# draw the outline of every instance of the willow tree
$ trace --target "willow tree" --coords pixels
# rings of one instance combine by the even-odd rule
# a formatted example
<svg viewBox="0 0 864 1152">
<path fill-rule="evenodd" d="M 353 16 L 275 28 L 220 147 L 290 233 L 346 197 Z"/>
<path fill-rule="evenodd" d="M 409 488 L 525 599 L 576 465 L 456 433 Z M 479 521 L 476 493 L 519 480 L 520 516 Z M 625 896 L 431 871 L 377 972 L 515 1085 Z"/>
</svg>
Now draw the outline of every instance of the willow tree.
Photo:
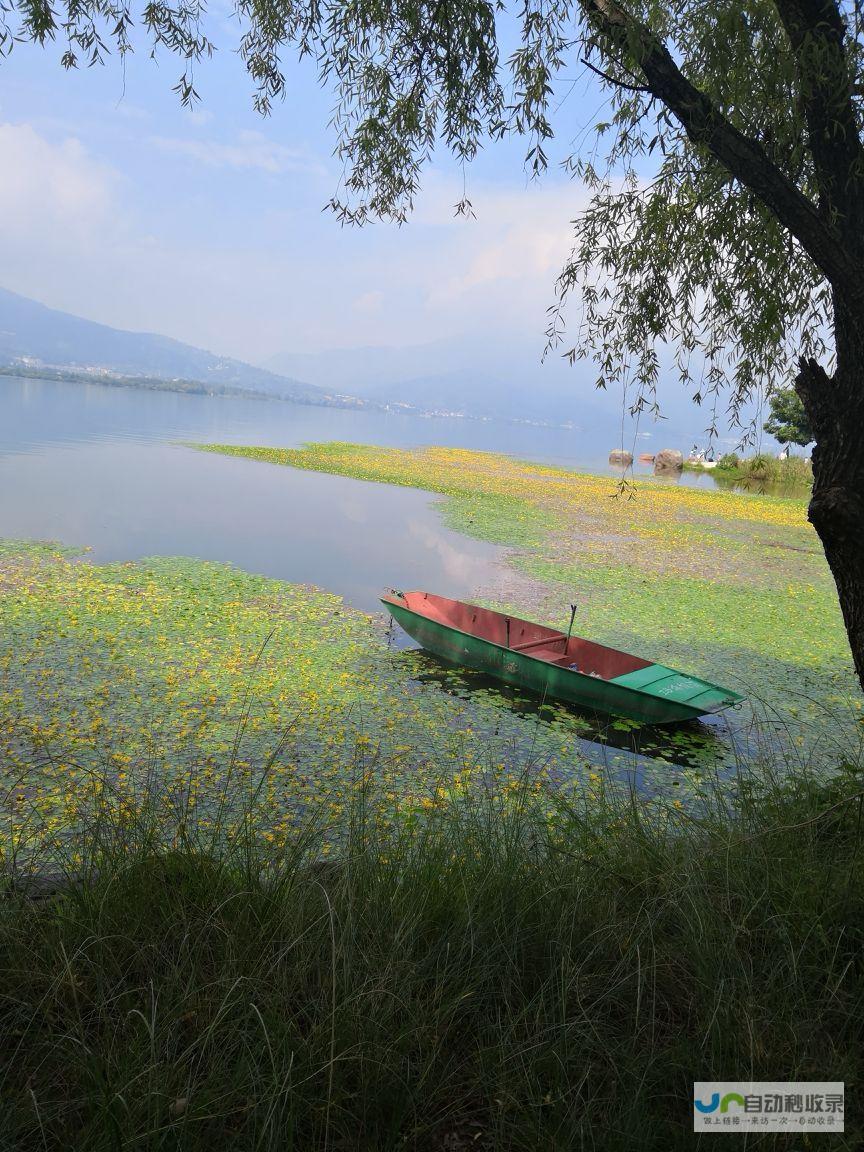
<svg viewBox="0 0 864 1152">
<path fill-rule="evenodd" d="M 653 405 L 662 350 L 672 349 L 682 381 L 695 381 L 697 396 L 726 396 L 733 418 L 756 388 L 793 381 L 815 434 L 814 485 L 809 511 L 835 579 L 858 675 L 864 685 L 864 293 L 863 0 L 675 0 L 523 0 L 513 12 L 495 0 L 235 0 L 240 52 L 253 82 L 257 108 L 266 114 L 285 91 L 284 63 L 296 54 L 311 57 L 336 94 L 335 133 L 346 177 L 331 206 L 346 221 L 361 223 L 371 216 L 403 220 L 411 209 L 425 162 L 437 145 L 469 163 L 485 137 L 514 132 L 527 136 L 527 164 L 536 173 L 545 167 L 549 140 L 558 129 L 586 128 L 573 101 L 561 103 L 561 80 L 588 69 L 605 91 L 607 111 L 590 144 L 567 164 L 590 191 L 590 204 L 575 222 L 575 244 L 561 276 L 549 333 L 557 340 L 567 298 L 578 297 L 582 310 L 572 355 L 589 355 L 598 363 L 600 384 L 625 379 L 637 390 L 636 405 Z M 62 43 L 62 64 L 97 63 L 111 48 L 124 54 L 140 44 L 184 59 L 177 92 L 185 102 L 195 100 L 194 64 L 213 50 L 203 0 L 149 0 L 138 12 L 109 0 L 0 0 L 0 51 L 9 51 L 17 38 Z M 498 53 L 502 28 L 517 46 L 506 61 Z"/>
</svg>

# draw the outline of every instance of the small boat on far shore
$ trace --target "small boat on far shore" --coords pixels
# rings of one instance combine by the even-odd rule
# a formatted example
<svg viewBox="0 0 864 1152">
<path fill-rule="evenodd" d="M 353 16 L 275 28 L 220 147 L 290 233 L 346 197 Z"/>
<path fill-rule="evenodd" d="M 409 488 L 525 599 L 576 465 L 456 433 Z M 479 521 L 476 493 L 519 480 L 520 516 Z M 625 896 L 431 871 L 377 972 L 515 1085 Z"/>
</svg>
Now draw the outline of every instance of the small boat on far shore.
<svg viewBox="0 0 864 1152">
<path fill-rule="evenodd" d="M 739 694 L 694 676 L 571 634 L 575 608 L 571 611 L 571 631 L 566 633 L 523 619 L 423 591 L 393 592 L 380 600 L 402 628 L 424 648 L 453 663 L 481 671 L 507 683 L 599 713 L 622 716 L 655 725 L 690 720 L 733 706 L 743 699 Z"/>
</svg>

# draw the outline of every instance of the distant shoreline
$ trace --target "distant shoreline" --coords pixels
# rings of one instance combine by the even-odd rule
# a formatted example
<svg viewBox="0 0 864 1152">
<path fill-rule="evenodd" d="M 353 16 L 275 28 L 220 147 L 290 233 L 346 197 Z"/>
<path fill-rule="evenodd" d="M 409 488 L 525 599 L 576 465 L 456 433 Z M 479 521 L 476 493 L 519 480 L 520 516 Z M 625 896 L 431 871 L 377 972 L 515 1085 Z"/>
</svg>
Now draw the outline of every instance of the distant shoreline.
<svg viewBox="0 0 864 1152">
<path fill-rule="evenodd" d="M 0 365 L 0 377 L 43 380 L 49 382 L 76 383 L 200 396 L 273 400 L 306 406 L 353 411 L 376 411 L 425 419 L 436 418 L 487 422 L 496 418 L 490 415 L 456 411 L 420 409 L 408 403 L 382 402 L 349 396 L 327 397 L 321 400 L 223 384 L 209 384 L 203 381 L 180 378 L 175 379 L 114 373 L 98 374 L 73 369 L 50 367 L 33 368 L 12 364 Z M 514 417 L 501 419 L 507 423 L 536 427 L 573 429 L 574 425 L 569 421 L 559 424 L 553 422 Z"/>
<path fill-rule="evenodd" d="M 342 409 L 362 409 L 368 405 L 361 401 L 347 402 L 337 398 L 314 399 L 270 392 L 260 389 L 245 388 L 237 385 L 218 384 L 184 378 L 168 379 L 152 376 L 125 375 L 117 373 L 96 374 L 72 369 L 47 367 L 32 368 L 14 364 L 0 365 L 0 377 L 41 380 L 49 382 L 88 384 L 116 388 L 125 388 L 156 392 L 168 392 L 176 394 L 234 398 L 249 398 L 318 407 L 334 407 Z"/>
</svg>

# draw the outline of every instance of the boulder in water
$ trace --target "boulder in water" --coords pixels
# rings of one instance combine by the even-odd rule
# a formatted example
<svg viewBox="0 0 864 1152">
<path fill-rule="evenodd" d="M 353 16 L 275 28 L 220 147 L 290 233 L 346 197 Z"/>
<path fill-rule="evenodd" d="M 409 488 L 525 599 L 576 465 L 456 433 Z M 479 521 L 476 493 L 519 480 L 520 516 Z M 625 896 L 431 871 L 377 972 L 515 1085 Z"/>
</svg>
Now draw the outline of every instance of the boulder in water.
<svg viewBox="0 0 864 1152">
<path fill-rule="evenodd" d="M 609 464 L 614 465 L 628 467 L 633 463 L 633 457 L 631 453 L 622 449 L 613 449 L 609 455 Z"/>
<path fill-rule="evenodd" d="M 683 469 L 683 455 L 680 451 L 669 449 L 663 449 L 655 455 L 654 462 L 654 473 L 680 471 Z"/>
</svg>

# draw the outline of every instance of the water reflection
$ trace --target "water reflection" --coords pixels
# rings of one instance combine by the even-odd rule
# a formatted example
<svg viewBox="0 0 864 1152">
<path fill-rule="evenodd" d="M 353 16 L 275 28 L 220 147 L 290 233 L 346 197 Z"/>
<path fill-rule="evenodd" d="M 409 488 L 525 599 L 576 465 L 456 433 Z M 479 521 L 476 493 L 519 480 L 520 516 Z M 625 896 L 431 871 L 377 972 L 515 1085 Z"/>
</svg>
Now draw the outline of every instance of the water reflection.
<svg viewBox="0 0 864 1152">
<path fill-rule="evenodd" d="M 382 587 L 392 584 L 441 588 L 446 595 L 465 598 L 495 578 L 501 549 L 444 528 L 432 499 L 422 492 L 206 454 L 171 444 L 108 441 L 38 448 L 23 455 L 0 457 L 0 537 L 54 539 L 74 547 L 90 546 L 95 563 L 135 560 L 154 555 L 179 555 L 234 564 L 252 572 L 289 581 L 319 585 L 344 596 L 353 606 L 375 611 Z"/>
<path fill-rule="evenodd" d="M 631 466 L 610 465 L 604 470 L 621 482 L 631 482 L 637 485 L 646 481 L 667 485 L 721 490 L 798 499 L 808 499 L 813 488 L 810 484 L 784 480 L 778 481 L 762 478 L 736 476 L 714 470 L 709 471 L 671 470 L 655 473 L 650 463 L 635 461 Z"/>
<path fill-rule="evenodd" d="M 628 773 L 662 762 L 669 770 L 693 769 L 702 774 L 725 774 L 732 770 L 742 749 L 737 747 L 744 738 L 727 716 L 713 716 L 701 720 L 660 727 L 642 724 L 625 718 L 587 712 L 572 705 L 540 698 L 534 694 L 506 684 L 483 673 L 455 665 L 423 649 L 405 647 L 402 630 L 387 627 L 386 635 L 393 652 L 391 658 L 404 677 L 421 685 L 432 686 L 463 701 L 482 700 L 528 720 L 534 719 L 549 733 L 556 731 L 576 739 L 587 762 L 620 772 L 626 766 Z M 615 756 L 616 750 L 626 756 Z"/>
<path fill-rule="evenodd" d="M 258 399 L 216 398 L 4 377 L 0 385 L 0 536 L 55 539 L 74 547 L 90 546 L 96 562 L 136 560 L 151 555 L 182 555 L 232 563 L 258 574 L 327 587 L 361 609 L 376 609 L 378 592 L 385 586 L 428 587 L 455 598 L 468 598 L 494 581 L 501 549 L 444 528 L 431 497 L 421 492 L 198 453 L 176 443 L 191 440 L 280 445 L 335 439 L 399 446 L 442 444 L 498 451 L 572 467 L 607 469 L 602 438 L 577 429 L 528 427 L 500 421 L 426 420 L 379 412 L 315 408 Z"/>
<path fill-rule="evenodd" d="M 716 487 L 726 490 L 751 493 L 758 495 L 767 495 L 788 498 L 804 499 L 809 498 L 812 490 L 810 485 L 751 478 L 738 478 L 721 475 L 712 474 L 712 478 Z"/>
<path fill-rule="evenodd" d="M 99 441 L 148 443 L 193 440 L 292 447 L 307 441 L 338 440 L 397 447 L 442 445 L 503 453 L 530 460 L 613 476 L 620 473 L 608 464 L 608 452 L 620 439 L 620 415 L 609 418 L 608 427 L 539 426 L 509 421 L 463 419 L 451 417 L 424 418 L 380 411 L 315 407 L 254 398 L 214 397 L 9 377 L 0 377 L 0 453 L 24 453 L 46 447 Z M 693 443 L 693 430 L 664 423 L 662 437 L 669 446 Z M 714 487 L 710 474 L 687 473 L 675 475 L 674 483 Z M 639 480 L 652 476 L 653 466 L 636 462 L 633 473 Z M 655 434 L 639 433 L 640 439 L 649 439 Z"/>
<path fill-rule="evenodd" d="M 524 458 L 609 474 L 606 453 L 615 436 L 568 429 L 533 428 L 496 421 L 422 420 L 393 414 L 314 408 L 265 401 L 190 396 L 6 378 L 0 381 L 0 536 L 55 539 L 75 547 L 89 545 L 96 562 L 125 561 L 155 555 L 181 555 L 232 563 L 246 570 L 294 582 L 317 584 L 343 596 L 355 607 L 378 612 L 378 595 L 385 587 L 428 587 L 453 598 L 470 599 L 496 580 L 502 549 L 444 528 L 433 498 L 423 492 L 200 453 L 173 442 L 191 440 L 287 446 L 310 440 L 343 440 L 398 446 L 441 444 L 510 453 Z M 628 721 L 592 718 L 560 704 L 546 704 L 477 673 L 451 668 L 427 654 L 412 649 L 396 655 L 417 685 L 431 685 L 465 699 L 482 696 L 503 712 L 533 720 L 546 731 L 564 730 L 577 736 L 586 760 L 610 769 L 640 773 L 649 762 L 677 772 L 684 765 L 728 772 L 743 737 L 725 717 L 671 729 L 641 729 Z M 714 487 L 712 476 L 686 473 L 674 481 Z M 650 476 L 650 467 L 636 470 L 637 479 Z"/>
</svg>

